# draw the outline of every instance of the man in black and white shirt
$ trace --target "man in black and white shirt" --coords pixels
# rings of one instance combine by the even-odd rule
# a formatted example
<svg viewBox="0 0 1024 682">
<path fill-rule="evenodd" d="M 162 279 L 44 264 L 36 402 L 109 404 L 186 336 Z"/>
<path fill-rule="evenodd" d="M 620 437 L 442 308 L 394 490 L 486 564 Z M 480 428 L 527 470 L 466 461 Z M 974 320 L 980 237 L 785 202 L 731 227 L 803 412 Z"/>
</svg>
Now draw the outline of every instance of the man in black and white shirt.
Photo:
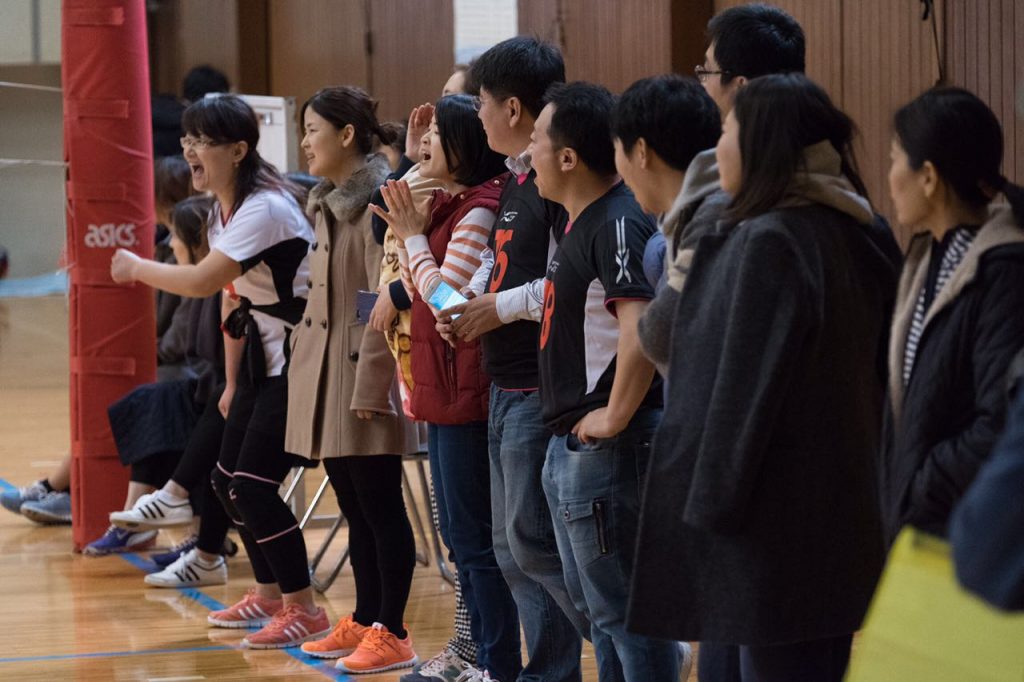
<svg viewBox="0 0 1024 682">
<path fill-rule="evenodd" d="M 591 621 L 591 633 L 601 673 L 621 670 L 627 682 L 679 678 L 679 651 L 676 644 L 627 633 L 625 624 L 641 489 L 651 441 L 661 413 L 661 388 L 653 367 L 641 352 L 636 323 L 654 293 L 643 274 L 643 248 L 656 227 L 616 174 L 609 122 L 614 98 L 605 88 L 581 82 L 552 87 L 535 125 L 530 148 L 539 194 L 564 206 L 569 220 L 547 272 L 539 346 L 540 383 L 543 420 L 556 435 L 550 440 L 542 482 L 554 517 L 556 537 L 570 594 Z"/>
</svg>

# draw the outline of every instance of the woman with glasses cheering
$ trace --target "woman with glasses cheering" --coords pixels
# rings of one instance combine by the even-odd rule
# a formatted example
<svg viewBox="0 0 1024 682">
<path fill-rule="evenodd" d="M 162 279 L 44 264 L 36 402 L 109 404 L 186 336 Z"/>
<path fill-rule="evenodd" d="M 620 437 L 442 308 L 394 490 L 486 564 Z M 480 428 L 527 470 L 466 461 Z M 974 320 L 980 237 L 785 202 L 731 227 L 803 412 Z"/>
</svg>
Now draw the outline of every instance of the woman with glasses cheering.
<svg viewBox="0 0 1024 682">
<path fill-rule="evenodd" d="M 303 536 L 292 513 L 278 495 L 278 487 L 292 467 L 304 461 L 284 452 L 287 399 L 288 340 L 294 326 L 300 322 L 307 296 L 308 254 L 314 233 L 284 178 L 256 151 L 260 131 L 254 111 L 238 97 L 228 95 L 200 100 L 186 110 L 182 121 L 186 136 L 181 140 L 196 191 L 212 193 L 216 199 L 209 221 L 210 254 L 197 265 L 166 265 L 143 259 L 123 249 L 114 255 L 111 270 L 115 282 L 139 281 L 183 296 L 204 297 L 225 289 L 225 389 L 218 405 L 227 420 L 219 460 L 212 476 L 213 488 L 241 533 L 257 583 L 236 605 L 209 615 L 211 625 L 230 628 L 263 627 L 243 638 L 243 647 L 274 648 L 293 646 L 330 630 L 327 614 L 312 601 Z"/>
</svg>

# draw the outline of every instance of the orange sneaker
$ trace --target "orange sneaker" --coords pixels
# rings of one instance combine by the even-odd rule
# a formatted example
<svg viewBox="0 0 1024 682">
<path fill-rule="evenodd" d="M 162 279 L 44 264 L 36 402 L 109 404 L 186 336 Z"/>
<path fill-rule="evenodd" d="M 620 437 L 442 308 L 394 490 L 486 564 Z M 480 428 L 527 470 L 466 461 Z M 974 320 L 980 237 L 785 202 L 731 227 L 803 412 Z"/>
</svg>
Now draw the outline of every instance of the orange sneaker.
<svg viewBox="0 0 1024 682">
<path fill-rule="evenodd" d="M 260 630 L 250 634 L 243 639 L 241 644 L 242 648 L 259 649 L 271 649 L 295 647 L 308 640 L 322 637 L 330 632 L 330 622 L 323 607 L 318 607 L 312 615 L 300 604 L 292 603 L 279 610 L 271 622 Z"/>
<path fill-rule="evenodd" d="M 208 616 L 208 623 L 217 627 L 236 628 L 263 627 L 270 623 L 272 619 L 283 607 L 283 600 L 273 600 L 264 598 L 258 595 L 255 588 L 250 588 L 243 599 L 227 609 L 211 612 Z"/>
<path fill-rule="evenodd" d="M 339 670 L 351 673 L 373 673 L 414 666 L 419 660 L 412 647 L 411 635 L 407 634 L 406 638 L 401 640 L 380 623 L 375 623 L 367 631 L 361 642 L 352 654 L 339 660 L 335 667 Z"/>
<path fill-rule="evenodd" d="M 326 638 L 315 641 L 308 641 L 301 646 L 302 651 L 312 656 L 320 658 L 338 658 L 346 656 L 354 652 L 365 635 L 372 628 L 359 624 L 351 614 L 342 619 L 338 623 Z"/>
</svg>

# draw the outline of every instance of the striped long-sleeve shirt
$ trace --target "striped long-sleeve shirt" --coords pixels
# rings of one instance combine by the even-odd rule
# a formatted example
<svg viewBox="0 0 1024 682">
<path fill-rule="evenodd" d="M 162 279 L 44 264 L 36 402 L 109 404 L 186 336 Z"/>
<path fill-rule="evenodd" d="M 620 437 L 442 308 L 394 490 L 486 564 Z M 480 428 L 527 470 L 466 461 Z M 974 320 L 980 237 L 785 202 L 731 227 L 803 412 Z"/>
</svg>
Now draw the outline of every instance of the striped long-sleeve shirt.
<svg viewBox="0 0 1024 682">
<path fill-rule="evenodd" d="M 467 288 L 480 267 L 489 236 L 496 219 L 495 212 L 478 207 L 470 210 L 454 229 L 442 263 L 438 264 L 430 250 L 428 239 L 423 234 L 406 239 L 404 248 L 399 248 L 399 258 L 403 283 L 411 295 L 414 289 L 426 300 L 442 280 L 458 291 L 462 291 Z"/>
</svg>

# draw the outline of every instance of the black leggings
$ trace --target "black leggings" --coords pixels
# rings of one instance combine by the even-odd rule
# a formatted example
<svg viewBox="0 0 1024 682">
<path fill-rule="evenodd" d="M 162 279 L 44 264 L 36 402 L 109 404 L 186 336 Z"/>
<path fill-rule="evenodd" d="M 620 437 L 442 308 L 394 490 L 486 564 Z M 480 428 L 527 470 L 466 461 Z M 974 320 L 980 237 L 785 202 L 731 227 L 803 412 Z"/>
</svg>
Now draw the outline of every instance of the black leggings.
<svg viewBox="0 0 1024 682">
<path fill-rule="evenodd" d="M 161 488 L 171 477 L 182 457 L 182 451 L 168 451 L 156 453 L 130 464 L 130 481 L 140 483 L 155 488 Z"/>
<path fill-rule="evenodd" d="M 369 455 L 329 458 L 324 460 L 324 465 L 349 528 L 348 544 L 356 589 L 356 607 L 352 617 L 359 623 L 368 626 L 378 621 L 398 636 L 404 636 L 403 619 L 415 565 L 415 542 L 404 502 L 402 483 L 402 458 L 398 455 Z"/>
<path fill-rule="evenodd" d="M 243 369 L 226 421 L 219 459 L 211 475 L 213 489 L 238 529 L 258 584 L 276 584 L 287 595 L 309 587 L 308 561 L 303 535 L 293 514 L 277 492 L 291 468 L 308 461 L 284 452 L 287 403 L 287 381 L 284 375 L 265 378 L 258 388 L 245 377 L 244 362 Z"/>
<path fill-rule="evenodd" d="M 230 525 L 230 520 L 223 506 L 214 494 L 211 483 L 211 473 L 215 466 L 220 453 L 223 438 L 225 421 L 218 408 L 218 403 L 224 388 L 222 384 L 213 391 L 189 439 L 187 446 L 170 479 L 188 490 L 194 507 L 201 514 L 197 545 L 200 551 L 210 554 L 220 554 Z"/>
<path fill-rule="evenodd" d="M 221 554 L 230 521 L 221 503 L 215 498 L 211 485 L 210 475 L 219 455 L 224 429 L 224 421 L 217 404 L 223 389 L 223 385 L 216 389 L 206 405 L 190 436 L 184 452 L 159 453 L 139 461 L 131 466 L 131 480 L 160 489 L 168 480 L 172 480 L 189 491 L 190 501 L 200 518 L 197 546 L 199 550 L 211 554 Z"/>
</svg>

